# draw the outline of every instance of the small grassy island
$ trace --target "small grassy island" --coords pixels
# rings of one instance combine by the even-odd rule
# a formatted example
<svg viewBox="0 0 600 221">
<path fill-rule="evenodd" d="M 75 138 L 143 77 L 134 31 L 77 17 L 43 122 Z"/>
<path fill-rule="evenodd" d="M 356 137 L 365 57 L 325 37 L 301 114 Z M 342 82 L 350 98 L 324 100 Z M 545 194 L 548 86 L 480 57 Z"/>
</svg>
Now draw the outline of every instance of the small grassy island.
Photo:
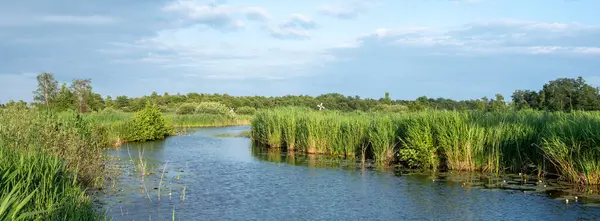
<svg viewBox="0 0 600 221">
<path fill-rule="evenodd" d="M 508 103 L 499 93 L 493 100 L 487 98 L 459 101 L 441 98 L 436 99 L 421 97 L 413 101 L 391 99 L 389 93 L 380 99 L 349 97 L 338 94 L 326 94 L 315 97 L 301 95 L 277 97 L 249 96 L 230 96 L 226 94 L 156 94 L 135 98 L 102 96 L 93 92 L 90 79 L 75 79 L 69 87 L 65 82 L 60 86 L 51 73 L 43 73 L 38 76 L 39 85 L 34 94 L 34 102 L 10 101 L 0 104 L 0 220 L 105 220 L 104 215 L 95 209 L 87 192 L 91 189 L 102 189 L 110 175 L 107 171 L 111 161 L 102 153 L 111 148 L 117 148 L 125 142 L 141 142 L 162 139 L 176 134 L 179 128 L 245 125 L 251 127 L 250 138 L 256 143 L 272 148 L 300 154 L 324 154 L 353 159 L 360 163 L 370 162 L 381 167 L 400 167 L 409 169 L 471 171 L 494 173 L 526 173 L 541 177 L 551 175 L 576 185 L 599 185 L 600 181 L 600 96 L 599 89 L 589 85 L 582 79 L 561 78 L 548 82 L 540 91 L 516 90 Z"/>
</svg>

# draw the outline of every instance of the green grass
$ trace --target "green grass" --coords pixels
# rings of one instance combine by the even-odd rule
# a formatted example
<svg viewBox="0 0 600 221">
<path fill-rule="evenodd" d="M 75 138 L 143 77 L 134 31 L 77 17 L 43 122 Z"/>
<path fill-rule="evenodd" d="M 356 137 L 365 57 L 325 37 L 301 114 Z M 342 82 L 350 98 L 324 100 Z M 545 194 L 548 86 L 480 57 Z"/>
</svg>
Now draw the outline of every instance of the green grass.
<svg viewBox="0 0 600 221">
<path fill-rule="evenodd" d="M 52 111 L 15 108 L 0 109 L 0 220 L 17 220 L 21 219 L 30 220 L 38 219 L 45 220 L 95 220 L 100 219 L 98 213 L 92 209 L 91 204 L 85 191 L 85 187 L 103 186 L 105 159 L 102 152 L 108 144 L 106 129 L 101 126 L 95 125 L 89 120 L 72 112 L 58 114 Z"/>
<path fill-rule="evenodd" d="M 237 126 L 250 125 L 251 116 L 245 115 L 238 115 L 234 117 L 230 117 L 222 115 L 214 114 L 201 114 L 183 115 L 168 114 L 166 117 L 168 122 L 174 127 L 212 127 L 233 126 Z"/>
<path fill-rule="evenodd" d="M 119 146 L 121 142 L 132 141 L 135 132 L 135 128 L 133 125 L 133 113 L 117 112 L 109 112 L 107 113 L 102 112 L 98 113 L 90 113 L 83 116 L 96 124 L 106 128 L 108 134 L 108 138 L 113 146 Z M 237 126 L 250 125 L 250 120 L 253 116 L 243 115 L 238 115 L 234 117 L 230 117 L 216 114 L 193 114 L 187 115 L 165 114 L 165 120 L 170 127 L 177 128 L 210 127 Z"/>
<path fill-rule="evenodd" d="M 319 111 L 295 108 L 279 108 L 271 110 L 262 110 L 257 112 L 252 122 L 252 139 L 267 146 L 308 153 L 342 155 L 348 157 L 360 156 L 364 159 L 371 159 L 379 165 L 388 166 L 397 163 L 410 168 L 443 169 L 466 171 L 479 171 L 496 173 L 507 172 L 524 172 L 542 175 L 547 172 L 559 172 L 564 179 L 574 183 L 591 184 L 600 184 L 600 112 L 576 112 L 572 113 L 532 111 L 510 112 L 478 112 L 432 111 L 392 114 L 326 111 Z"/>
<path fill-rule="evenodd" d="M 103 220 L 102 216 L 94 210 L 84 188 L 77 179 L 77 174 L 70 171 L 64 161 L 58 158 L 39 151 L 32 151 L 28 153 L 0 147 L 0 220 L 32 220 L 36 219 L 47 220 Z"/>
</svg>

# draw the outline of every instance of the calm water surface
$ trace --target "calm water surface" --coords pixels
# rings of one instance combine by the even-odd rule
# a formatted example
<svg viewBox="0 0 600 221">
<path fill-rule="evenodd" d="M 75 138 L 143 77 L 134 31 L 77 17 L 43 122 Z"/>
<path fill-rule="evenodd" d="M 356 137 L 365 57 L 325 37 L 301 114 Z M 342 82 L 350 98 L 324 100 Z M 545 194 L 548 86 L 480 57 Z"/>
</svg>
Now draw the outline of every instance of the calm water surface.
<svg viewBox="0 0 600 221">
<path fill-rule="evenodd" d="M 547 193 L 537 193 L 530 191 L 513 191 L 472 187 L 464 182 L 431 175 L 399 175 L 392 172 L 353 168 L 351 163 L 318 157 L 287 156 L 283 153 L 262 151 L 258 148 L 253 148 L 248 138 L 214 136 L 226 133 L 236 133 L 250 128 L 246 127 L 193 129 L 188 135 L 172 137 L 162 141 L 123 145 L 121 149 L 108 153 L 120 159 L 120 171 L 124 171 L 112 186 L 99 193 L 99 203 L 114 220 L 170 220 L 174 216 L 176 220 L 577 220 L 600 220 L 600 208 L 594 202 L 582 203 L 582 197 L 576 202 L 565 203 L 565 197 L 552 197 Z M 146 165 L 144 170 L 139 169 L 140 155 Z M 158 192 L 161 175 L 160 198 Z"/>
</svg>

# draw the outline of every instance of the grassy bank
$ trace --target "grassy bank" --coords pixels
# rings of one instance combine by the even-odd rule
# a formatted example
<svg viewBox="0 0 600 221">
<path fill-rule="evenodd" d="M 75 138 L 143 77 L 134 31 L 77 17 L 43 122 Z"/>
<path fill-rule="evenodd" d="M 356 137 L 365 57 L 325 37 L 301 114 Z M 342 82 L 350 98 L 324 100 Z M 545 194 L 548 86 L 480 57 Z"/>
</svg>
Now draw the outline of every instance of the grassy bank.
<svg viewBox="0 0 600 221">
<path fill-rule="evenodd" d="M 257 113 L 252 122 L 252 137 L 256 142 L 264 144 L 272 148 L 283 148 L 289 151 L 338 155 L 355 158 L 370 159 L 381 165 L 401 164 L 407 167 L 415 168 L 494 172 L 524 172 L 542 175 L 546 172 L 559 173 L 565 179 L 574 183 L 591 184 L 600 184 L 600 113 L 596 112 L 555 113 L 534 111 L 512 112 L 473 112 L 433 111 L 399 114 L 365 113 L 358 112 L 348 113 L 292 108 L 280 108 L 272 110 L 264 110 Z"/>
<path fill-rule="evenodd" d="M 72 112 L 60 114 L 50 111 L 19 108 L 0 109 L 0 220 L 36 219 L 49 220 L 100 220 L 99 214 L 93 210 L 90 200 L 85 192 L 85 187 L 101 186 L 104 173 L 105 162 L 102 151 L 108 142 L 105 128 L 94 125 L 88 120 Z"/>
<path fill-rule="evenodd" d="M 134 114 L 132 113 L 116 112 L 102 112 L 87 114 L 84 116 L 97 124 L 107 128 L 108 138 L 115 147 L 126 141 L 138 141 L 135 135 L 136 129 L 133 124 Z M 165 121 L 169 128 L 180 128 L 203 127 L 237 126 L 250 125 L 251 116 L 245 115 L 238 115 L 234 117 L 230 117 L 216 114 L 196 114 L 188 115 L 164 114 Z M 170 129 L 169 134 L 173 135 L 175 131 Z"/>
</svg>

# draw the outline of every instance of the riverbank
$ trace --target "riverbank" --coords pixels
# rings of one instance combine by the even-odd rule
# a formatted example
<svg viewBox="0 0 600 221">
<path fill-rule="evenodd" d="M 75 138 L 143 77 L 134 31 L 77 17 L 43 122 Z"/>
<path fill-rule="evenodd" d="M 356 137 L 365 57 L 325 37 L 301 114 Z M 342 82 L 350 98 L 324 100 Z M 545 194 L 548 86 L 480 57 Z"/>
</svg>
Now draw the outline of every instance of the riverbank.
<svg viewBox="0 0 600 221">
<path fill-rule="evenodd" d="M 120 144 L 129 141 L 142 141 L 159 140 L 171 135 L 176 135 L 175 127 L 207 126 L 239 124 L 249 124 L 248 118 L 224 118 L 219 116 L 201 115 L 180 116 L 176 115 L 162 115 L 154 105 L 148 105 L 142 110 L 133 114 L 125 113 L 104 113 L 82 114 L 71 111 L 58 112 L 50 109 L 29 108 L 22 106 L 14 106 L 0 109 L 0 208 L 7 208 L 7 210 L 0 209 L 0 220 L 26 218 L 39 218 L 51 220 L 104 220 L 102 213 L 93 208 L 88 190 L 105 188 L 107 179 L 112 181 L 111 160 L 103 154 L 111 145 Z"/>
<path fill-rule="evenodd" d="M 252 116 L 248 115 L 237 115 L 233 117 L 216 114 L 192 114 L 188 115 L 168 114 L 163 114 L 167 127 L 174 129 L 169 131 L 169 135 L 177 135 L 176 129 L 181 128 L 221 127 L 228 126 L 247 126 L 251 125 Z M 113 113 L 101 113 L 103 112 L 84 115 L 87 118 L 108 129 L 108 138 L 112 147 L 118 147 L 127 142 L 132 142 L 136 141 L 133 135 L 135 129 L 132 124 L 134 114 L 121 112 Z"/>
<path fill-rule="evenodd" d="M 600 166 L 597 162 L 600 152 L 597 148 L 600 143 L 600 114 L 596 112 L 576 112 L 572 113 L 531 111 L 509 112 L 476 112 L 432 111 L 398 114 L 363 113 L 357 112 L 347 113 L 332 111 L 315 111 L 307 109 L 288 108 L 259 111 L 252 122 L 252 137 L 255 142 L 274 148 L 281 148 L 291 152 L 297 151 L 307 153 L 338 155 L 354 158 L 371 159 L 380 165 L 401 165 L 408 168 L 435 169 L 443 170 L 526 173 L 544 176 L 547 172 L 560 174 L 562 179 L 577 184 L 600 184 Z"/>
<path fill-rule="evenodd" d="M 104 175 L 105 160 L 103 154 L 106 142 L 106 131 L 100 127 L 96 127 L 89 121 L 72 112 L 60 114 L 51 111 L 16 108 L 0 109 L 0 209 L 0 220 L 36 219 L 53 220 L 102 220 L 102 214 L 92 208 L 91 200 L 86 193 L 87 187 L 102 186 Z"/>
</svg>

